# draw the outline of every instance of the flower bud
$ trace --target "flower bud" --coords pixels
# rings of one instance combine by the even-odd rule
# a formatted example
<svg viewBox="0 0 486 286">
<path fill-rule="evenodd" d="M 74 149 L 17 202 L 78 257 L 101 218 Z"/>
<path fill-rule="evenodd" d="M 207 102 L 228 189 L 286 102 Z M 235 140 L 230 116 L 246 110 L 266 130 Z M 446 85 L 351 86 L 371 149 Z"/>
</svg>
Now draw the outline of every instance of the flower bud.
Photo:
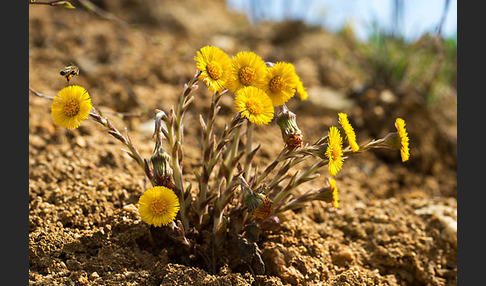
<svg viewBox="0 0 486 286">
<path fill-rule="evenodd" d="M 249 212 L 252 212 L 255 217 L 265 220 L 269 218 L 273 213 L 272 201 L 264 194 L 255 192 L 250 190 L 245 193 L 243 199 L 245 204 L 248 208 Z"/>
<path fill-rule="evenodd" d="M 170 157 L 169 154 L 164 151 L 161 144 L 158 144 L 157 148 L 151 158 L 153 169 L 154 175 L 153 179 L 155 186 L 164 186 L 170 189 L 174 189 L 174 185 L 172 179 L 173 172 L 169 164 Z"/>
<path fill-rule="evenodd" d="M 283 140 L 290 150 L 298 149 L 303 147 L 303 136 L 301 131 L 298 127 L 296 121 L 296 115 L 292 112 L 284 105 L 282 104 L 280 112 L 277 116 L 277 123 L 281 130 Z"/>
<path fill-rule="evenodd" d="M 258 194 L 262 196 L 262 201 L 258 207 L 253 213 L 254 216 L 263 220 L 265 220 L 269 218 L 273 213 L 272 201 L 269 198 L 262 194 Z"/>
</svg>

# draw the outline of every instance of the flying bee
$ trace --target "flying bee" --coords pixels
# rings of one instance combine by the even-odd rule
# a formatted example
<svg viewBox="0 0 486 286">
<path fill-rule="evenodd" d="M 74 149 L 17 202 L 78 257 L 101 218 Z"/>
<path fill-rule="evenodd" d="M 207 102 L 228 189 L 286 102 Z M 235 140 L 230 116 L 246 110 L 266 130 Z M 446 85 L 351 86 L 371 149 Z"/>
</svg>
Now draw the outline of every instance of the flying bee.
<svg viewBox="0 0 486 286">
<path fill-rule="evenodd" d="M 71 65 L 73 66 L 68 66 L 64 68 L 60 71 L 60 75 L 64 76 L 66 79 L 68 83 L 72 77 L 75 76 L 79 75 L 79 69 L 77 66 Z"/>
</svg>

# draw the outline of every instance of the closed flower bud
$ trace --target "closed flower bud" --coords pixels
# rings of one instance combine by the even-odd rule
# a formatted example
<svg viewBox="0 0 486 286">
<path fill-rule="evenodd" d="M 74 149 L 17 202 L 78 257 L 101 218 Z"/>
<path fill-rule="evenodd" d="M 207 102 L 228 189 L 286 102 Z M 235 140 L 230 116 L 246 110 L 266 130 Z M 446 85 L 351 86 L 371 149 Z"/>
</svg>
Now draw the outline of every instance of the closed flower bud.
<svg viewBox="0 0 486 286">
<path fill-rule="evenodd" d="M 258 207 L 261 203 L 263 199 L 262 194 L 257 193 L 252 191 L 249 189 L 248 189 L 244 191 L 243 199 L 244 203 L 247 207 L 249 211 L 250 212 L 254 212 Z"/>
<path fill-rule="evenodd" d="M 163 150 L 162 145 L 158 145 L 151 159 L 152 164 L 153 168 L 154 176 L 153 178 L 155 186 L 164 186 L 172 190 L 174 187 L 172 180 L 173 171 L 169 164 L 170 156 Z"/>
<path fill-rule="evenodd" d="M 297 149 L 303 147 L 303 136 L 301 131 L 297 125 L 296 120 L 296 115 L 292 112 L 283 104 L 280 108 L 280 112 L 277 116 L 277 123 L 281 129 L 282 137 L 284 141 L 288 148 L 292 150 Z"/>
<path fill-rule="evenodd" d="M 272 201 L 268 197 L 262 193 L 254 192 L 250 190 L 245 193 L 243 199 L 245 204 L 248 208 L 249 212 L 253 213 L 254 216 L 263 220 L 268 219 L 273 213 Z"/>
<path fill-rule="evenodd" d="M 273 213 L 272 201 L 266 196 L 264 194 L 258 193 L 258 194 L 261 198 L 261 202 L 257 209 L 253 212 L 254 216 L 263 220 L 265 220 L 269 218 Z"/>
</svg>

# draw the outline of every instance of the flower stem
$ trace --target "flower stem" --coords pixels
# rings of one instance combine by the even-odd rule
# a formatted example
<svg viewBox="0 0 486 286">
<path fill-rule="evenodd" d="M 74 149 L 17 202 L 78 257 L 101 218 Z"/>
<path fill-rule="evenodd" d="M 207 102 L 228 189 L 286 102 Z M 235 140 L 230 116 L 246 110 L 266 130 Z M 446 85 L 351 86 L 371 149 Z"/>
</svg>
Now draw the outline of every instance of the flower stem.
<svg viewBox="0 0 486 286">
<path fill-rule="evenodd" d="M 227 156 L 224 161 L 224 166 L 225 164 L 228 173 L 226 178 L 227 182 L 231 182 L 233 178 L 233 173 L 236 165 L 235 158 L 238 151 L 238 147 L 240 140 L 240 136 L 241 125 L 239 125 L 235 130 L 233 133 L 233 138 L 231 147 Z"/>
<path fill-rule="evenodd" d="M 251 162 L 250 154 L 252 150 L 252 144 L 253 138 L 254 128 L 253 124 L 249 121 L 247 121 L 247 135 L 245 155 L 246 155 L 245 159 L 244 170 L 244 178 L 248 181 L 249 181 Z"/>
<path fill-rule="evenodd" d="M 203 145 L 202 152 L 203 164 L 202 166 L 203 170 L 199 182 L 199 194 L 196 208 L 199 214 L 199 222 L 200 224 L 202 219 L 202 215 L 206 210 L 206 206 L 205 202 L 207 197 L 209 177 L 210 177 L 212 171 L 211 162 L 210 162 L 213 155 L 214 150 L 213 149 L 215 144 L 213 136 L 213 128 L 216 115 L 218 113 L 219 109 L 218 103 L 223 93 L 215 92 L 212 97 L 210 107 L 208 113 L 207 121 L 204 126 L 205 130 L 203 130 Z"/>
<path fill-rule="evenodd" d="M 162 117 L 167 127 L 167 138 L 171 152 L 171 163 L 173 172 L 174 184 L 177 190 L 177 194 L 181 205 L 180 210 L 182 225 L 185 230 L 189 230 L 189 222 L 188 213 L 189 207 L 186 203 L 186 197 L 190 194 L 186 194 L 184 186 L 182 166 L 183 152 L 182 143 L 183 145 L 183 123 L 184 115 L 194 97 L 190 95 L 197 89 L 197 83 L 200 72 L 198 70 L 194 76 L 185 86 L 184 90 L 180 97 L 178 105 L 175 111 L 171 109 L 169 116 L 164 116 Z"/>
<path fill-rule="evenodd" d="M 131 140 L 128 134 L 128 131 L 126 131 L 126 137 L 122 135 L 120 131 L 113 126 L 109 120 L 101 115 L 94 107 L 89 115 L 90 119 L 101 124 L 108 129 L 108 133 L 120 141 L 126 146 L 127 146 L 129 150 L 128 154 L 133 158 L 142 169 L 145 173 L 152 185 L 154 185 L 152 168 L 148 165 L 147 161 L 143 159 Z"/>
</svg>

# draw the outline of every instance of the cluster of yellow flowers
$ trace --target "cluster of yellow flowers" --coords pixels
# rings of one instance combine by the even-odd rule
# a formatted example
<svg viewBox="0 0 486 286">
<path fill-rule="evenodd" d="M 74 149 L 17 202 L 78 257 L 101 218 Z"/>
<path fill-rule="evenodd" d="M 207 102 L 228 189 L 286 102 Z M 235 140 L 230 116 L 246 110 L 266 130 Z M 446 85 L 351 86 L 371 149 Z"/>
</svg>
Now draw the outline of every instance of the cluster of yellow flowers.
<svg viewBox="0 0 486 286">
<path fill-rule="evenodd" d="M 197 63 L 197 68 L 200 72 L 198 79 L 203 81 L 212 92 L 220 93 L 227 89 L 233 92 L 235 96 L 234 104 L 237 111 L 252 123 L 259 125 L 268 124 L 274 117 L 274 107 L 280 107 L 280 117 L 284 112 L 286 102 L 296 94 L 303 100 L 307 99 L 307 94 L 301 80 L 296 73 L 293 65 L 285 62 L 265 63 L 262 58 L 252 52 L 241 51 L 231 59 L 227 54 L 217 47 L 207 46 L 200 49 L 194 59 Z M 75 85 L 71 85 L 62 89 L 54 99 L 51 108 L 51 113 L 54 123 L 69 129 L 78 128 L 82 122 L 92 114 L 93 106 L 88 92 L 82 87 Z M 169 186 L 154 186 L 143 193 L 139 199 L 139 212 L 142 220 L 150 225 L 159 226 L 166 226 L 172 223 L 180 209 L 179 198 Z M 364 151 L 371 145 L 359 146 L 356 140 L 356 134 L 345 113 L 338 113 L 341 129 L 331 126 L 328 132 L 326 148 L 319 151 L 318 156 L 328 160 L 328 172 L 333 178 L 342 169 L 345 153 Z M 399 149 L 403 163 L 409 159 L 409 141 L 404 119 L 397 118 L 395 124 L 398 133 L 376 142 L 384 142 L 389 139 L 394 149 Z M 292 118 L 287 111 L 284 125 L 280 125 L 282 133 L 286 135 L 291 143 L 285 142 L 290 148 L 302 148 L 302 134 L 295 123 L 295 114 Z M 268 218 L 272 213 L 272 202 L 264 195 L 259 193 L 256 197 L 259 203 L 253 207 L 255 216 L 264 219 Z M 333 207 L 338 207 L 338 192 L 335 180 L 330 177 L 329 182 L 332 198 Z M 347 138 L 348 147 L 344 149 L 342 141 Z"/>
<path fill-rule="evenodd" d="M 241 112 L 242 117 L 248 118 L 250 122 L 257 124 L 268 124 L 274 117 L 274 107 L 283 105 L 297 93 L 302 101 L 307 99 L 307 93 L 292 63 L 280 62 L 268 67 L 261 57 L 252 52 L 242 51 L 231 59 L 226 53 L 217 47 L 205 46 L 198 51 L 196 57 L 197 67 L 201 72 L 199 77 L 208 87 L 212 92 L 222 92 L 225 88 L 235 93 L 235 106 L 237 111 Z M 334 177 L 342 167 L 343 163 L 343 140 L 337 127 L 330 127 L 326 156 L 329 160 L 329 174 Z M 357 152 L 359 148 L 354 131 L 345 113 L 339 113 L 339 121 L 344 131 L 353 152 Z M 402 161 L 408 160 L 408 138 L 404 126 L 405 122 L 401 119 L 396 122 L 397 129 L 402 130 L 399 138 L 403 138 Z"/>
<path fill-rule="evenodd" d="M 281 62 L 268 66 L 261 57 L 252 52 L 242 51 L 238 53 L 230 59 L 226 53 L 217 47 L 209 46 L 205 46 L 198 51 L 195 59 L 197 62 L 197 67 L 201 72 L 199 79 L 203 81 L 212 92 L 221 92 L 225 89 L 232 91 L 235 95 L 235 106 L 237 111 L 241 112 L 241 116 L 247 118 L 250 122 L 260 125 L 269 123 L 274 117 L 274 107 L 283 105 L 292 97 L 297 93 L 302 100 L 307 99 L 307 94 L 300 79 L 296 73 L 294 67 L 291 63 Z"/>
</svg>

